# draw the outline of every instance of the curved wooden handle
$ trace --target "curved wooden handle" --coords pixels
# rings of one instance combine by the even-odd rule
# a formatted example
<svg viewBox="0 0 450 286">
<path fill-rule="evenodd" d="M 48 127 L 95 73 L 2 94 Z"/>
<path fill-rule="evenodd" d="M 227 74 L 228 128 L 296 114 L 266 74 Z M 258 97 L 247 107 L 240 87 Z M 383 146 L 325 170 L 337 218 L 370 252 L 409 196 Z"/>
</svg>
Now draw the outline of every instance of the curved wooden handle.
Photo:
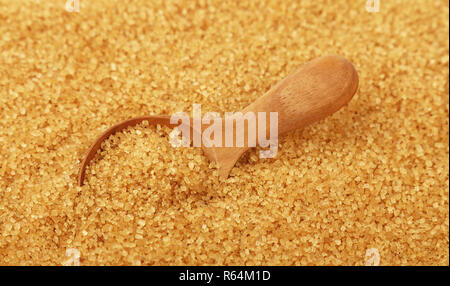
<svg viewBox="0 0 450 286">
<path fill-rule="evenodd" d="M 268 112 L 278 112 L 278 137 L 292 130 L 303 127 L 334 113 L 351 100 L 357 90 L 359 82 L 357 72 L 351 63 L 343 57 L 337 56 L 326 56 L 308 62 L 281 81 L 261 97 L 244 109 L 241 113 L 252 112 Z M 249 147 L 224 147 L 216 148 L 204 148 L 206 156 L 218 164 L 220 176 L 227 177 L 240 156 L 247 151 Z M 266 134 L 270 134 L 270 124 L 266 124 Z M 246 128 L 244 137 L 248 138 L 248 132 Z"/>
<path fill-rule="evenodd" d="M 256 112 L 278 112 L 278 134 L 282 135 L 292 130 L 304 127 L 314 122 L 334 113 L 351 100 L 357 90 L 359 82 L 357 72 L 351 63 L 343 57 L 337 56 L 326 56 L 310 61 L 289 75 L 268 91 L 268 92 L 246 108 L 243 112 L 251 111 Z"/>
</svg>

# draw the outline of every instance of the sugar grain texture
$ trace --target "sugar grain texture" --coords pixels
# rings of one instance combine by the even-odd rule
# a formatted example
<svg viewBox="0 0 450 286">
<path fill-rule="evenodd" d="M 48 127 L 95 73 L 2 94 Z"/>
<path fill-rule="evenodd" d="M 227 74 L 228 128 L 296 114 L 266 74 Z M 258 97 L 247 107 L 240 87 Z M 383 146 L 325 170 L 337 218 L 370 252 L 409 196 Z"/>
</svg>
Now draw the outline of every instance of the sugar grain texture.
<svg viewBox="0 0 450 286">
<path fill-rule="evenodd" d="M 64 1 L 0 0 L 0 265 L 61 265 L 67 261 L 66 250 L 72 248 L 79 251 L 82 265 L 365 265 L 367 248 L 378 249 L 381 265 L 449 265 L 449 1 L 381 1 L 379 13 L 370 13 L 365 10 L 366 1 L 187 1 L 177 0 L 134 1 L 116 0 L 80 1 L 80 13 L 67 13 Z M 168 141 L 169 128 L 142 124 L 110 137 L 87 170 L 85 186 L 77 187 L 76 176 L 81 159 L 94 138 L 112 124 L 131 117 L 149 114 L 171 114 L 178 111 L 192 112 L 192 103 L 202 104 L 202 110 L 221 112 L 240 110 L 260 96 L 279 80 L 308 60 L 327 54 L 341 54 L 354 63 L 360 75 L 360 89 L 349 105 L 327 119 L 282 138 L 276 159 L 259 159 L 257 150 L 252 150 L 239 161 L 228 179 L 218 179 L 215 167 L 195 148 L 173 149 Z"/>
</svg>

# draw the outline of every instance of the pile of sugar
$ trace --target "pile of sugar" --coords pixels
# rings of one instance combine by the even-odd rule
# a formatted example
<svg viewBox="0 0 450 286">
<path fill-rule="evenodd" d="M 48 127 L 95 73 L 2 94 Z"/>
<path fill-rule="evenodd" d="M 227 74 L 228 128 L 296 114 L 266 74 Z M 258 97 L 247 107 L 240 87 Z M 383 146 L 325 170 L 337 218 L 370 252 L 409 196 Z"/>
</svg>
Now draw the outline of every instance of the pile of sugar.
<svg viewBox="0 0 450 286">
<path fill-rule="evenodd" d="M 334 1 L 322 4 L 317 1 L 184 1 L 180 0 L 138 1 L 113 0 L 81 1 L 80 13 L 67 13 L 64 1 L 26 1 L 0 0 L 0 202 L 0 265 L 61 265 L 67 261 L 66 250 L 73 248 L 80 252 L 80 265 L 196 265 L 200 264 L 297 265 L 365 265 L 367 249 L 376 248 L 382 265 L 449 265 L 449 42 L 449 1 L 382 1 L 380 13 L 367 13 L 364 1 Z M 217 179 L 216 170 L 196 148 L 171 148 L 167 138 L 168 129 L 141 125 L 112 136 L 88 168 L 85 187 L 76 187 L 76 176 L 80 161 L 95 137 L 111 125 L 124 119 L 146 114 L 171 114 L 178 111 L 191 112 L 193 103 L 202 104 L 202 111 L 239 111 L 305 61 L 325 54 L 341 54 L 354 63 L 360 75 L 360 89 L 349 105 L 329 118 L 282 138 L 276 159 L 259 159 L 257 150 L 251 150 L 239 161 L 228 179 Z"/>
</svg>

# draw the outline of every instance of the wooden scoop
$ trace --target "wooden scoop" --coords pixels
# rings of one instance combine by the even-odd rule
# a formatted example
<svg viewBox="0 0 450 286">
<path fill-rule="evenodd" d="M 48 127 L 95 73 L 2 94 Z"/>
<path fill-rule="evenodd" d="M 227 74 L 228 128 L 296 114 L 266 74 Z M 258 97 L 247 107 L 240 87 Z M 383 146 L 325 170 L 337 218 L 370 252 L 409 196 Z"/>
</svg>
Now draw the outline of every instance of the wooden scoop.
<svg viewBox="0 0 450 286">
<path fill-rule="evenodd" d="M 327 56 L 312 60 L 293 72 L 242 111 L 243 115 L 247 112 L 278 112 L 278 136 L 298 128 L 302 128 L 335 112 L 351 100 L 358 87 L 358 75 L 352 64 L 344 58 L 337 56 Z M 110 128 L 97 138 L 90 148 L 81 164 L 78 176 L 79 186 L 83 185 L 86 167 L 95 155 L 104 140 L 109 136 L 128 127 L 136 125 L 145 120 L 154 125 L 159 124 L 174 128 L 181 124 L 170 124 L 170 116 L 143 116 L 124 121 Z M 208 147 L 202 146 L 205 155 L 217 164 L 219 176 L 227 177 L 240 156 L 250 148 L 248 147 Z M 202 132 L 202 130 L 194 130 L 190 124 L 191 132 Z M 244 138 L 248 138 L 248 130 L 245 130 Z"/>
</svg>

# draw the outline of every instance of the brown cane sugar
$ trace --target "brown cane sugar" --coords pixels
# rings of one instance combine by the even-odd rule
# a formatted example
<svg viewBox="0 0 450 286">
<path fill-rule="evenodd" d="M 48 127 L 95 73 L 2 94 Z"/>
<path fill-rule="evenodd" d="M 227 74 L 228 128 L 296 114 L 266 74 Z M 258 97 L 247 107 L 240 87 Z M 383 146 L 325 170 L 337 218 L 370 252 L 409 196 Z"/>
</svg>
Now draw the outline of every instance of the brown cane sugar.
<svg viewBox="0 0 450 286">
<path fill-rule="evenodd" d="M 369 13 L 365 8 L 366 1 L 250 1 L 116 0 L 80 1 L 80 12 L 65 11 L 65 1 L 28 1 L 0 0 L 0 265 L 63 265 L 69 260 L 67 249 L 76 249 L 82 265 L 366 265 L 368 249 L 376 249 L 381 265 L 449 265 L 449 21 L 449 1 L 381 1 L 379 13 Z M 216 168 L 203 155 L 200 148 L 173 148 L 169 142 L 169 128 L 142 124 L 111 136 L 88 167 L 84 187 L 77 186 L 77 173 L 80 161 L 93 139 L 111 125 L 126 119 L 146 114 L 172 114 L 178 111 L 192 112 L 192 103 L 201 104 L 204 111 L 227 112 L 241 110 L 306 61 L 327 54 L 341 54 L 355 64 L 360 77 L 360 88 L 348 106 L 328 118 L 281 138 L 276 159 L 260 159 L 255 148 L 240 159 L 227 179 L 218 178 Z"/>
</svg>

